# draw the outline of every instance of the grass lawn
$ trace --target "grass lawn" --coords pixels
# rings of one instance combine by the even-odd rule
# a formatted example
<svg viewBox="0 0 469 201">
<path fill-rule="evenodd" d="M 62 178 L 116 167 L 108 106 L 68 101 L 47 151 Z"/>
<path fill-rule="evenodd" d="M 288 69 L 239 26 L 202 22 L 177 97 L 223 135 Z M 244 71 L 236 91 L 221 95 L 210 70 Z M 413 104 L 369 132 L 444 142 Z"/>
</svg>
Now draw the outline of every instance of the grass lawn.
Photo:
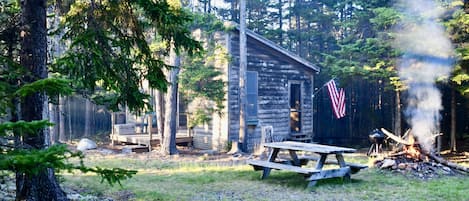
<svg viewBox="0 0 469 201">
<path fill-rule="evenodd" d="M 307 183 L 301 175 L 284 171 L 272 171 L 271 175 L 266 180 L 260 180 L 261 172 L 253 171 L 252 167 L 240 161 L 221 162 L 208 160 L 201 157 L 191 160 L 181 157 L 170 159 L 155 159 L 146 154 L 133 155 L 102 156 L 87 157 L 86 162 L 90 166 L 117 167 L 138 170 L 137 175 L 130 179 L 122 182 L 122 187 L 118 186 L 111 187 L 105 183 L 101 184 L 99 178 L 95 175 L 73 174 L 64 174 L 65 186 L 71 186 L 76 189 L 84 189 L 87 193 L 102 196 L 112 197 L 117 200 L 128 200 L 118 196 L 130 192 L 132 200 L 257 200 L 384 200 L 444 200 L 469 201 L 469 176 L 446 176 L 424 181 L 413 178 L 408 178 L 402 174 L 370 168 L 353 175 L 351 183 L 343 183 L 341 178 L 319 181 L 314 188 L 305 188 Z M 363 163 L 367 163 L 368 159 L 362 155 L 346 156 L 346 161 Z"/>
</svg>

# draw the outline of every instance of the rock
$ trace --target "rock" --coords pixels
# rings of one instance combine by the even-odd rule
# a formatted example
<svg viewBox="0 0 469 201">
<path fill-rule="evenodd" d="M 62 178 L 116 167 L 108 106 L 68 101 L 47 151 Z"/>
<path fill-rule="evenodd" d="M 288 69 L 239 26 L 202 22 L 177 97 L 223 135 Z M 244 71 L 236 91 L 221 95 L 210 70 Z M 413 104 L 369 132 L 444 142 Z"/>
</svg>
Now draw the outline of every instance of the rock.
<svg viewBox="0 0 469 201">
<path fill-rule="evenodd" d="M 112 150 L 108 149 L 103 149 L 99 150 L 100 152 L 101 153 L 107 155 L 113 154 L 116 153 Z"/>
<path fill-rule="evenodd" d="M 80 194 L 76 193 L 72 194 L 68 194 L 67 197 L 69 200 L 80 200 L 82 197 Z"/>
<path fill-rule="evenodd" d="M 390 159 L 386 159 L 382 161 L 382 165 L 379 167 L 382 169 L 391 167 L 395 165 L 396 164 L 395 160 Z"/>
<path fill-rule="evenodd" d="M 402 170 L 407 168 L 405 167 L 408 166 L 404 163 L 399 163 L 398 166 L 398 168 Z"/>
<path fill-rule="evenodd" d="M 240 153 L 236 153 L 231 156 L 234 158 L 238 158 L 242 156 L 242 154 Z"/>
<path fill-rule="evenodd" d="M 6 189 L 7 191 L 8 192 L 16 192 L 16 185 L 10 185 L 9 186 L 8 185 Z"/>
<path fill-rule="evenodd" d="M 216 150 L 203 150 L 199 152 L 201 152 L 201 153 L 205 155 L 205 154 L 208 155 L 214 155 L 218 153 Z"/>
<path fill-rule="evenodd" d="M 447 172 L 451 172 L 451 168 L 444 166 L 443 165 L 442 169 Z"/>
<path fill-rule="evenodd" d="M 77 150 L 83 151 L 92 149 L 96 149 L 97 148 L 97 144 L 93 141 L 89 139 L 85 138 L 84 138 L 80 140 L 77 146 Z"/>
<path fill-rule="evenodd" d="M 132 148 L 130 147 L 123 147 L 121 151 L 122 154 L 131 154 L 132 152 Z"/>
</svg>

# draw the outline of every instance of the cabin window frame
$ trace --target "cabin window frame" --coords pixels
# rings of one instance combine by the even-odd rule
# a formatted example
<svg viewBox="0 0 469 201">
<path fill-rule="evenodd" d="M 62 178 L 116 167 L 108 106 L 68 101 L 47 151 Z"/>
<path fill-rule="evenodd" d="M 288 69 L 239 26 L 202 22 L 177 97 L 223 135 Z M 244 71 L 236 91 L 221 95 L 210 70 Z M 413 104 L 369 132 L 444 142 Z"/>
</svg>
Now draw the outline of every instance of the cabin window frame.
<svg viewBox="0 0 469 201">
<path fill-rule="evenodd" d="M 289 80 L 291 81 L 288 81 L 288 95 L 289 121 L 289 132 L 292 133 L 302 133 L 304 124 L 303 123 L 304 117 L 303 119 L 304 107 L 304 81 L 293 80 Z M 292 111 L 293 113 L 292 109 L 291 101 L 292 85 L 294 84 L 299 85 L 299 99 L 300 103 L 297 111 L 295 112 L 298 112 L 299 122 L 298 120 L 299 126 L 299 130 L 297 131 L 293 131 L 292 128 Z"/>
<path fill-rule="evenodd" d="M 247 124 L 257 124 L 258 118 L 258 114 L 259 108 L 258 104 L 259 80 L 259 76 L 257 71 L 246 71 L 246 118 Z M 255 79 L 255 83 L 250 83 L 250 80 L 249 75 L 253 75 Z M 255 109 L 252 112 L 251 109 Z"/>
</svg>

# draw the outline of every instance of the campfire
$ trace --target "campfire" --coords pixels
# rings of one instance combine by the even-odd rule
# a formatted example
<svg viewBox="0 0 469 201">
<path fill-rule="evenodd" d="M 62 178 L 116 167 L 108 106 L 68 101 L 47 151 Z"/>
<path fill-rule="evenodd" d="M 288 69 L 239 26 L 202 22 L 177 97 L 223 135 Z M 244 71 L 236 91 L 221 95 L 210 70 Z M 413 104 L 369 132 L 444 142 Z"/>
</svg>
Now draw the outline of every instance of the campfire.
<svg viewBox="0 0 469 201">
<path fill-rule="evenodd" d="M 412 134 L 411 130 L 407 130 L 404 135 L 400 137 L 384 129 L 380 130 L 390 139 L 391 139 L 397 143 L 396 149 L 374 162 L 375 167 L 382 169 L 395 171 L 403 173 L 407 175 L 413 175 L 422 179 L 427 179 L 440 176 L 441 175 L 453 175 L 462 173 L 465 174 L 469 173 L 468 168 L 459 165 L 448 161 L 431 151 L 426 151 L 421 145 L 416 137 Z M 432 135 L 433 140 L 441 134 Z"/>
</svg>

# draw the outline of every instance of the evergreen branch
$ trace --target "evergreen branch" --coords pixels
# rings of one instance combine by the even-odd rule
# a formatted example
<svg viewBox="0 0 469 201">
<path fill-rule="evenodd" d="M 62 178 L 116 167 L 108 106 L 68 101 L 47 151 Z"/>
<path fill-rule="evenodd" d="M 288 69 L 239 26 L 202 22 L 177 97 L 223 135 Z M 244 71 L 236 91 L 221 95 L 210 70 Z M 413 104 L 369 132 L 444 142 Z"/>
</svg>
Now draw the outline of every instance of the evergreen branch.
<svg viewBox="0 0 469 201">
<path fill-rule="evenodd" d="M 23 98 L 38 92 L 45 92 L 50 96 L 66 95 L 70 95 L 73 91 L 73 90 L 70 86 L 70 81 L 66 79 L 58 78 L 46 78 L 44 79 L 38 80 L 34 82 L 26 84 L 21 87 L 15 92 L 15 96 L 16 95 Z"/>
<path fill-rule="evenodd" d="M 103 168 L 97 167 L 93 168 L 89 168 L 85 166 L 77 166 L 76 168 L 85 173 L 90 172 L 92 172 L 98 174 L 101 178 L 101 183 L 105 182 L 106 180 L 108 184 L 112 186 L 117 183 L 117 184 L 121 185 L 120 181 L 125 179 L 129 179 L 138 172 L 135 170 L 128 170 L 120 168 L 105 169 Z"/>
<path fill-rule="evenodd" d="M 17 149 L 9 151 L 5 154 L 0 154 L 0 170 L 6 170 L 29 174 L 36 174 L 48 168 L 52 168 L 58 170 L 66 170 L 70 172 L 74 170 L 78 170 L 84 173 L 91 172 L 95 173 L 102 178 L 101 182 L 107 181 L 108 184 L 112 186 L 117 183 L 121 185 L 120 181 L 130 178 L 138 172 L 134 170 L 128 170 L 117 168 L 108 169 L 99 167 L 91 168 L 85 166 L 83 162 L 84 156 L 82 152 L 73 152 L 67 149 L 65 145 L 54 145 L 46 149 L 39 149 L 41 150 L 33 149 L 29 150 L 21 149 Z M 79 166 L 68 161 L 73 158 L 79 158 Z"/>
<path fill-rule="evenodd" d="M 17 133 L 21 135 L 26 134 L 32 134 L 37 133 L 38 130 L 45 128 L 49 126 L 55 125 L 47 120 L 36 120 L 28 122 L 27 122 L 23 120 L 19 120 L 21 121 L 13 122 L 8 121 L 0 124 L 0 136 L 6 136 L 10 133 Z"/>
</svg>

